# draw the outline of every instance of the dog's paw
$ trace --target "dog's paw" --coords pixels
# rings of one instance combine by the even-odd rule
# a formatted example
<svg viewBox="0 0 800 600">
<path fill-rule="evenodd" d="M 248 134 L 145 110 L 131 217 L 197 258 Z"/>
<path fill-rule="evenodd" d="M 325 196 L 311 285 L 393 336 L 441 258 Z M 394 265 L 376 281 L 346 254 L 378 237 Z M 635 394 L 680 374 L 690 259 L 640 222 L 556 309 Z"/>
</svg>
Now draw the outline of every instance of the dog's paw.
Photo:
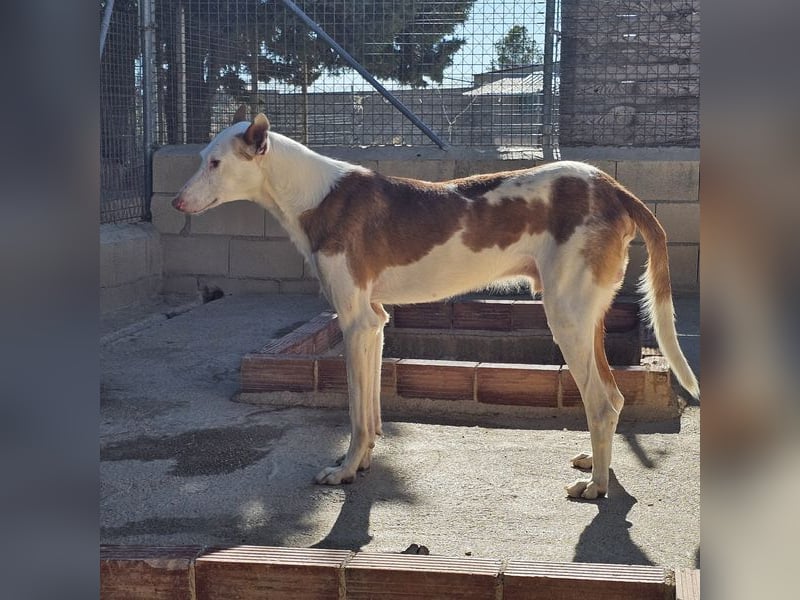
<svg viewBox="0 0 800 600">
<path fill-rule="evenodd" d="M 578 480 L 565 488 L 569 497 L 576 498 L 581 498 L 589 500 L 593 500 L 599 497 L 605 496 L 605 491 L 600 489 L 598 485 L 592 481 L 582 480 Z"/>
<path fill-rule="evenodd" d="M 364 456 L 361 460 L 358 467 L 357 471 L 366 471 L 370 469 L 371 463 L 371 451 L 367 451 Z M 347 455 L 343 454 L 337 459 L 335 463 L 337 466 L 341 466 L 344 462 Z"/>
<path fill-rule="evenodd" d="M 315 478 L 315 483 L 323 485 L 335 485 L 351 483 L 355 480 L 355 472 L 351 472 L 340 466 L 324 468 Z"/>
<path fill-rule="evenodd" d="M 585 453 L 580 453 L 571 459 L 571 463 L 574 468 L 588 470 L 592 469 L 593 463 L 592 455 Z"/>
</svg>

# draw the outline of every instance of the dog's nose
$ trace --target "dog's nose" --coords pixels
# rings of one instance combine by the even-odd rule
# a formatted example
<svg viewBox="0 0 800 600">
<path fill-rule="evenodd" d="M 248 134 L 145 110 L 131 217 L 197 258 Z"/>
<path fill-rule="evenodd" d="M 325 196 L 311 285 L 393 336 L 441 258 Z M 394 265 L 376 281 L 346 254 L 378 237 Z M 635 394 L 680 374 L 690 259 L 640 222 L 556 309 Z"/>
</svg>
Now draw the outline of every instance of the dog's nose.
<svg viewBox="0 0 800 600">
<path fill-rule="evenodd" d="M 180 195 L 179 195 L 174 198 L 172 202 L 172 206 L 176 209 L 180 211 L 183 211 L 185 207 L 185 199 Z"/>
</svg>

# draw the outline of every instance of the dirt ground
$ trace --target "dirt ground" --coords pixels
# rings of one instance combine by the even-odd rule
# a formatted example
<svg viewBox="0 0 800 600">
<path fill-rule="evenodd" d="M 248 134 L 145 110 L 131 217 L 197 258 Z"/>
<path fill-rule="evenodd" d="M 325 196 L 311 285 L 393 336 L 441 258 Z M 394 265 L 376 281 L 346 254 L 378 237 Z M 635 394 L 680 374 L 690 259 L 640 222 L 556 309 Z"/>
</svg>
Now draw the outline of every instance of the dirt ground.
<svg viewBox="0 0 800 600">
<path fill-rule="evenodd" d="M 690 403 L 680 419 L 658 422 L 623 422 L 616 435 L 609 497 L 591 502 L 567 499 L 563 485 L 586 475 L 569 467 L 568 458 L 590 447 L 584 420 L 543 419 L 491 416 L 414 420 L 400 414 L 384 414 L 385 434 L 376 447 L 372 469 L 347 487 L 323 487 L 313 484 L 314 475 L 346 450 L 348 423 L 346 410 L 262 407 L 230 401 L 237 393 L 239 360 L 244 355 L 319 313 L 326 305 L 316 296 L 232 296 L 177 312 L 157 305 L 149 315 L 122 315 L 105 319 L 101 352 L 101 542 L 128 544 L 248 544 L 400 551 L 413 542 L 426 545 L 433 554 L 558 561 L 652 564 L 673 568 L 699 565 L 700 407 Z M 699 301 L 691 299 L 676 303 L 681 342 L 696 369 L 699 358 Z"/>
</svg>

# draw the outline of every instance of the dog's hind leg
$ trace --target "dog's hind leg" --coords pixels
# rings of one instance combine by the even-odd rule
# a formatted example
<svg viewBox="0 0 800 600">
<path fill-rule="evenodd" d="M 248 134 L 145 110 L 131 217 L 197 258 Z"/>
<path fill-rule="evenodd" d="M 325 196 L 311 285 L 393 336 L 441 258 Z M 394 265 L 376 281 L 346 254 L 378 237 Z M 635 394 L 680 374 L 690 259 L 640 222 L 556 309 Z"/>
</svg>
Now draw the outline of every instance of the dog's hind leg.
<svg viewBox="0 0 800 600">
<path fill-rule="evenodd" d="M 562 295 L 546 289 L 544 300 L 549 326 L 557 339 L 570 371 L 579 389 L 584 406 L 591 437 L 592 454 L 579 455 L 573 459 L 573 466 L 592 468 L 592 475 L 589 481 L 579 480 L 566 487 L 569 496 L 594 499 L 607 493 L 612 449 L 612 442 L 624 400 L 615 383 L 607 361 L 603 345 L 603 317 L 610 300 L 610 294 L 598 289 L 593 283 L 587 281 L 585 285 L 567 286 L 561 289 L 570 289 L 569 295 Z"/>
<path fill-rule="evenodd" d="M 316 483 L 332 485 L 352 482 L 358 469 L 368 468 L 375 435 L 374 407 L 375 389 L 381 383 L 375 379 L 375 360 L 376 348 L 385 323 L 366 301 L 350 305 L 350 310 L 340 311 L 339 316 L 344 339 L 348 385 L 351 438 L 347 453 L 339 465 L 325 468 L 316 477 Z"/>
</svg>

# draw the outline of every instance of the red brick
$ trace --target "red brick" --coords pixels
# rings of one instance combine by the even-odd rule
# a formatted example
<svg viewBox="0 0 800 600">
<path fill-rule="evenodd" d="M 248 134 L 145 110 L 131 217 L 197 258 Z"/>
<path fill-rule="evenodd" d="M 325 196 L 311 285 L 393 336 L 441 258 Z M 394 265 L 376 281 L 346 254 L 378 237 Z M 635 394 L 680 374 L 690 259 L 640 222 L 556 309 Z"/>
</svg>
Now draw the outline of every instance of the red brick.
<svg viewBox="0 0 800 600">
<path fill-rule="evenodd" d="M 540 301 L 522 301 L 518 300 L 513 302 L 512 307 L 512 326 L 514 330 L 521 329 L 549 329 L 542 302 Z"/>
<path fill-rule="evenodd" d="M 666 571 L 662 567 L 596 564 L 526 562 L 511 560 L 503 572 L 503 600 L 554 600 L 590 597 L 594 600 L 617 600 L 621 598 L 629 598 L 639 600 L 663 600 L 667 597 Z"/>
<path fill-rule="evenodd" d="M 469 301 L 457 302 L 453 304 L 453 328 L 460 329 L 502 331 L 509 331 L 513 329 L 512 320 L 512 302 L 505 300 L 473 300 Z"/>
<path fill-rule="evenodd" d="M 648 401 L 648 368 L 639 366 L 621 367 L 612 367 L 612 372 L 618 388 L 625 398 L 625 404 L 630 405 L 642 405 Z M 562 407 L 581 406 L 581 398 L 576 384 L 567 366 L 561 368 L 560 379 L 562 402 Z"/>
<path fill-rule="evenodd" d="M 253 600 L 267 598 L 279 600 L 325 600 L 339 597 L 339 574 L 342 566 L 351 553 L 345 550 L 336 550 L 239 546 L 228 549 L 213 549 L 197 559 L 195 567 L 196 575 L 196 600 L 209 600 L 223 598 L 235 598 L 239 600 Z"/>
<path fill-rule="evenodd" d="M 296 355 L 246 354 L 242 361 L 241 368 L 241 387 L 243 392 L 277 391 L 291 391 L 295 392 L 314 391 L 315 387 L 315 366 L 313 357 Z"/>
<path fill-rule="evenodd" d="M 443 399 L 473 400 L 473 393 L 474 373 L 478 363 L 461 361 L 443 361 L 408 359 L 402 359 L 397 364 L 397 389 L 398 395 L 409 397 Z"/>
<path fill-rule="evenodd" d="M 346 393 L 348 388 L 347 380 L 346 365 L 344 357 L 340 356 L 334 357 L 319 357 L 317 360 L 317 389 L 321 391 Z"/>
<path fill-rule="evenodd" d="M 345 565 L 345 577 L 348 600 L 363 600 L 381 598 L 389 598 L 423 600 L 493 600 L 498 597 L 500 561 L 491 559 L 407 555 L 399 554 L 379 554 L 359 553 Z"/>
<path fill-rule="evenodd" d="M 637 304 L 629 302 L 619 302 L 613 304 L 605 316 L 605 328 L 607 332 L 626 332 L 634 329 L 638 329 L 640 319 L 639 318 L 640 307 Z"/>
<path fill-rule="evenodd" d="M 425 304 L 406 305 L 394 307 L 394 326 L 403 328 L 451 329 L 452 324 L 452 303 L 423 303 Z"/>
<path fill-rule="evenodd" d="M 382 358 L 381 383 L 381 395 L 393 396 L 397 394 L 397 365 L 400 359 L 394 358 Z"/>
<path fill-rule="evenodd" d="M 480 363 L 477 368 L 476 382 L 477 400 L 482 403 L 526 406 L 557 407 L 559 366 L 492 363 Z"/>
<path fill-rule="evenodd" d="M 193 562 L 203 549 L 199 546 L 178 546 L 170 547 L 148 546 L 100 546 L 100 597 L 104 600 L 187 600 L 194 599 Z"/>
</svg>

